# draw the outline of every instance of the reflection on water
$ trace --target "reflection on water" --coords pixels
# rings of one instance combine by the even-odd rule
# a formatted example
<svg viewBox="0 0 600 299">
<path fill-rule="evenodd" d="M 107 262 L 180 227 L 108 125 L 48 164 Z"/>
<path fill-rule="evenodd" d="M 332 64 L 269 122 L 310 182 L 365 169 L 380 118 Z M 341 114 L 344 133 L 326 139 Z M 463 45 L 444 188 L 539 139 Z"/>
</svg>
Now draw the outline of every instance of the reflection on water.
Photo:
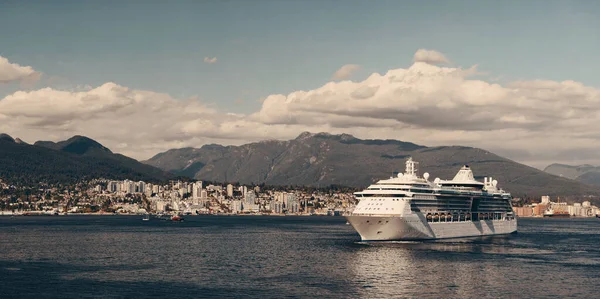
<svg viewBox="0 0 600 299">
<path fill-rule="evenodd" d="M 593 267 L 600 263 L 600 239 L 596 239 L 596 232 L 589 234 L 581 233 L 600 227 L 597 222 L 585 221 L 566 223 L 542 222 L 536 219 L 522 221 L 522 232 L 514 235 L 441 240 L 420 242 L 356 242 L 358 249 L 352 259 L 353 274 L 365 287 L 360 293 L 361 297 L 372 297 L 374 293 L 382 297 L 415 297 L 419 296 L 432 297 L 484 297 L 497 298 L 536 297 L 552 295 L 563 296 L 592 295 L 595 282 L 600 276 Z M 552 233 L 550 238 L 545 232 L 546 225 Z M 566 248 L 562 246 L 565 241 L 571 245 Z"/>
<path fill-rule="evenodd" d="M 518 235 L 421 242 L 358 242 L 359 237 L 341 217 L 188 217 L 184 223 L 142 221 L 137 217 L 0 217 L 0 293 L 5 297 L 120 297 L 155 297 L 174 296 L 191 298 L 204 297 L 249 297 L 272 298 L 290 297 L 365 298 L 418 297 L 468 298 L 477 297 L 500 298 L 562 296 L 581 297 L 595 297 L 595 285 L 600 278 L 597 268 L 600 263 L 600 221 L 536 219 L 521 219 Z"/>
</svg>

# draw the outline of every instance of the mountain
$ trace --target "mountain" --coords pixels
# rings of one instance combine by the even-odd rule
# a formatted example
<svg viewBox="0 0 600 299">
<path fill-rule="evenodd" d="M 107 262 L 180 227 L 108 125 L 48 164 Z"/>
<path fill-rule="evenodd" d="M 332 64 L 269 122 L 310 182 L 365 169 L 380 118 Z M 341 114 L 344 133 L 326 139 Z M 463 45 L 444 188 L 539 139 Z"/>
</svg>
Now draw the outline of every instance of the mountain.
<svg viewBox="0 0 600 299">
<path fill-rule="evenodd" d="M 86 179 L 98 178 L 125 179 L 152 181 L 160 181 L 175 177 L 172 174 L 122 155 L 113 153 L 108 149 L 92 139 L 82 136 L 75 136 L 67 140 L 56 143 L 49 141 L 39 141 L 31 145 L 5 134 L 0 134 L 0 178 L 15 183 L 25 184 L 43 181 L 51 183 L 61 182 L 66 183 Z"/>
<path fill-rule="evenodd" d="M 110 150 L 94 140 L 86 137 L 77 135 L 67 140 L 56 143 L 49 141 L 38 141 L 34 143 L 35 146 L 39 146 L 60 151 L 71 153 L 79 155 L 87 155 L 89 156 L 107 154 L 113 154 Z"/>
<path fill-rule="evenodd" d="M 432 178 L 438 177 L 450 180 L 464 164 L 470 165 L 478 179 L 482 180 L 484 176 L 491 176 L 499 181 L 499 186 L 519 196 L 600 194 L 599 188 L 543 172 L 532 167 L 526 166 L 478 148 L 454 146 L 427 147 L 397 140 L 362 140 L 347 134 L 337 135 L 304 132 L 294 139 L 287 141 L 265 141 L 237 146 L 207 145 L 197 148 L 173 149 L 159 154 L 148 160 L 143 162 L 170 172 L 189 176 L 197 179 L 226 182 L 238 182 L 247 184 L 300 185 L 327 186 L 331 184 L 359 187 L 365 187 L 373 182 L 390 176 L 395 172 L 404 172 L 406 158 L 412 157 L 420 163 L 420 173 L 429 172 Z"/>
<path fill-rule="evenodd" d="M 14 144 L 15 140 L 12 137 L 6 134 L 0 134 L 0 143 L 1 141 L 8 142 L 13 142 Z"/>
<path fill-rule="evenodd" d="M 587 184 L 598 186 L 600 186 L 600 167 L 598 167 L 587 164 L 576 166 L 555 163 L 548 166 L 543 171 L 558 176 L 564 177 L 578 181 Z"/>
</svg>

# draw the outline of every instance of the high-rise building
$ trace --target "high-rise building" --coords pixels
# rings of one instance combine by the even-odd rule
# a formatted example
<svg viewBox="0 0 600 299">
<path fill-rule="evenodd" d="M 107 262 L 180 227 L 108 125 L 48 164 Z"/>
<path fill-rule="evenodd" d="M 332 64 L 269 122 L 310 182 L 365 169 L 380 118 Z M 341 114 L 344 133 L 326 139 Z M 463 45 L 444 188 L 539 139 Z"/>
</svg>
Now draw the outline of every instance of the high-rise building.
<svg viewBox="0 0 600 299">
<path fill-rule="evenodd" d="M 231 209 L 232 213 L 239 213 L 242 209 L 242 202 L 238 200 L 233 200 L 235 201 L 231 201 Z"/>
<path fill-rule="evenodd" d="M 287 212 L 290 213 L 299 213 L 299 206 L 300 206 L 298 202 L 296 201 L 292 201 L 294 202 L 290 202 L 287 206 Z"/>
<path fill-rule="evenodd" d="M 195 182 L 192 186 L 192 197 L 195 199 L 200 198 L 202 189 L 202 181 L 197 181 L 199 182 Z"/>
<path fill-rule="evenodd" d="M 550 197 L 548 196 L 542 196 L 541 199 L 541 204 L 549 204 L 550 202 Z"/>
<path fill-rule="evenodd" d="M 270 208 L 273 213 L 277 213 L 279 214 L 283 212 L 283 203 L 281 202 L 275 201 L 271 201 L 270 206 Z"/>
<path fill-rule="evenodd" d="M 287 193 L 283 192 L 276 192 L 275 191 L 274 196 L 275 201 L 278 201 L 283 203 L 285 199 L 285 194 Z"/>
<path fill-rule="evenodd" d="M 248 191 L 245 195 L 245 202 L 248 204 L 255 204 L 256 198 L 256 193 L 255 195 L 254 191 Z"/>
<path fill-rule="evenodd" d="M 107 186 L 107 189 L 108 191 L 113 193 L 118 191 L 118 185 L 119 185 L 117 181 L 110 181 Z"/>
<path fill-rule="evenodd" d="M 284 193 L 284 199 L 283 201 L 286 206 L 287 206 L 292 203 L 296 202 L 297 204 L 297 199 L 295 195 L 296 194 L 290 193 Z"/>
<path fill-rule="evenodd" d="M 136 192 L 136 183 L 132 181 L 128 180 L 124 180 L 121 186 L 121 191 L 122 191 L 128 194 L 132 194 Z"/>
<path fill-rule="evenodd" d="M 232 184 L 228 184 L 227 187 L 227 196 L 229 197 L 233 197 L 233 186 Z"/>
<path fill-rule="evenodd" d="M 284 203 L 285 203 L 285 207 L 288 213 L 298 213 L 299 211 L 299 205 L 300 207 L 297 197 L 292 193 L 286 193 Z"/>
</svg>

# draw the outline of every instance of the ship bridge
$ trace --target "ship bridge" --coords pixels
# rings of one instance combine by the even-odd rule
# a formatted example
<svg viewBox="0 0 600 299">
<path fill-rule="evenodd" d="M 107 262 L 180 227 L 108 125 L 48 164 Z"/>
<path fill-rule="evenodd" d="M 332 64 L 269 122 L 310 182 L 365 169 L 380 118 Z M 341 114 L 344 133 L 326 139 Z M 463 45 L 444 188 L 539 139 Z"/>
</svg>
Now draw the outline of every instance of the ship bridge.
<svg viewBox="0 0 600 299">
<path fill-rule="evenodd" d="M 380 197 L 403 197 L 412 195 L 411 192 L 419 192 L 432 193 L 432 188 L 436 186 L 432 182 L 428 182 L 429 174 L 425 172 L 422 177 L 419 177 L 417 173 L 417 168 L 418 162 L 413 161 L 410 157 L 406 162 L 405 173 L 398 173 L 397 176 L 393 176 L 388 179 L 381 180 L 376 183 L 371 185 L 366 189 L 362 191 L 353 193 L 359 197 L 371 197 L 375 196 Z"/>
</svg>

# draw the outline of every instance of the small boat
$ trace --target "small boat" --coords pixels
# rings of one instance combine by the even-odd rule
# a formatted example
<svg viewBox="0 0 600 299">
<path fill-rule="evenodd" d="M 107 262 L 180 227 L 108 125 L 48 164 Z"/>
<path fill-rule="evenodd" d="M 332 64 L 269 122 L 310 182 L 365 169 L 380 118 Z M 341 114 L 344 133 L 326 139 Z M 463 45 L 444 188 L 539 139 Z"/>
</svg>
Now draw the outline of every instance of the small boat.
<svg viewBox="0 0 600 299">
<path fill-rule="evenodd" d="M 149 221 L 150 219 L 150 215 L 149 214 L 145 214 L 144 218 L 141 220 L 145 221 Z"/>
<path fill-rule="evenodd" d="M 185 220 L 183 219 L 184 218 L 176 214 L 172 215 L 174 216 L 171 216 L 170 220 L 173 221 L 177 221 L 177 222 Z"/>
</svg>

